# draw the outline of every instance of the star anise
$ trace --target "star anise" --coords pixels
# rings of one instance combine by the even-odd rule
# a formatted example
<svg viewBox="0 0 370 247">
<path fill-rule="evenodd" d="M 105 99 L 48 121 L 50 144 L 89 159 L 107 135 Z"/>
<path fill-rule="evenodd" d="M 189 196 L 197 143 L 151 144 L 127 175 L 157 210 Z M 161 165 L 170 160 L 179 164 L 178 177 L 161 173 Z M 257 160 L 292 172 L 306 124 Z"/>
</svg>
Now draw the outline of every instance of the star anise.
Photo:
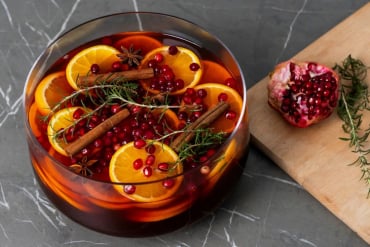
<svg viewBox="0 0 370 247">
<path fill-rule="evenodd" d="M 99 160 L 87 160 L 87 158 L 85 155 L 80 162 L 74 164 L 69 167 L 72 171 L 78 174 L 80 174 L 84 176 L 91 176 L 93 173 L 91 169 L 89 169 L 89 167 L 96 163 Z"/>
<path fill-rule="evenodd" d="M 128 49 L 123 46 L 121 46 L 121 49 L 122 53 L 116 55 L 121 59 L 122 63 L 126 63 L 131 67 L 135 65 L 137 66 L 140 64 L 140 60 L 144 59 L 142 58 L 144 57 L 140 55 L 141 51 L 141 49 L 135 50 L 134 49 L 133 45 L 131 44 L 129 48 L 130 49 Z"/>
</svg>

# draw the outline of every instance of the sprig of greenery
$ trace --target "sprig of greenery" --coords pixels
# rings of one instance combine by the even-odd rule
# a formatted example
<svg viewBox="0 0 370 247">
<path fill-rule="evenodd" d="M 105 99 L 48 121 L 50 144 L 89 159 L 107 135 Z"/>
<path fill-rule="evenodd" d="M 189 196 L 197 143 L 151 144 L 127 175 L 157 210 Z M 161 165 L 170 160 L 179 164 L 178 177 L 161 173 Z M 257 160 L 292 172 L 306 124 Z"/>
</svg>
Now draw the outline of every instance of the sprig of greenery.
<svg viewBox="0 0 370 247">
<path fill-rule="evenodd" d="M 211 128 L 198 128 L 200 129 L 191 130 L 195 132 L 194 138 L 191 142 L 185 143 L 180 147 L 179 156 L 180 161 L 182 161 L 189 157 L 196 155 L 200 155 L 202 154 L 211 147 L 220 144 L 225 140 L 226 136 L 224 132 L 213 132 Z"/>
<path fill-rule="evenodd" d="M 361 60 L 353 58 L 350 54 L 342 63 L 342 65 L 335 64 L 334 70 L 337 70 L 342 79 L 342 83 L 340 89 L 341 96 L 339 100 L 337 111 L 338 116 L 344 121 L 342 127 L 345 133 L 349 133 L 349 137 L 341 137 L 340 139 L 349 142 L 349 146 L 353 148 L 353 152 L 358 154 L 358 158 L 349 165 L 358 165 L 362 172 L 361 180 L 362 178 L 369 187 L 370 183 L 370 163 L 367 156 L 370 152 L 370 148 L 365 147 L 370 131 L 370 125 L 367 129 L 362 129 L 363 115 L 363 110 L 370 110 L 370 95 L 368 90 L 368 86 L 365 81 L 368 68 Z M 369 188 L 367 197 L 370 197 L 370 188 Z"/>
</svg>

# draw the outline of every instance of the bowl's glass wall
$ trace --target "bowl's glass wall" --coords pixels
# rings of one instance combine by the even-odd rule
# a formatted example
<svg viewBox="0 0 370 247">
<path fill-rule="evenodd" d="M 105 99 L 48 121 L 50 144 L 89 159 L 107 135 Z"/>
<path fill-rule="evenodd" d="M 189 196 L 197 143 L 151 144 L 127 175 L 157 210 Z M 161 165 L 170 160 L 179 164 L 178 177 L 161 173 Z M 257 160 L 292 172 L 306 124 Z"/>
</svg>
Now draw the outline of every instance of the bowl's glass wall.
<svg viewBox="0 0 370 247">
<path fill-rule="evenodd" d="M 219 169 L 206 179 L 183 185 L 171 199 L 153 203 L 140 203 L 129 200 L 117 193 L 112 184 L 97 181 L 75 174 L 59 163 L 41 146 L 33 134 L 26 117 L 26 123 L 27 139 L 32 163 L 36 176 L 45 192 L 58 208 L 74 220 L 93 229 L 111 234 L 127 236 L 147 236 L 174 230 L 198 218 L 218 204 L 229 191 L 242 172 L 248 150 L 249 136 L 248 121 L 246 101 L 246 89 L 241 69 L 230 51 L 215 37 L 198 26 L 181 19 L 166 15 L 151 13 L 123 13 L 96 19 L 81 25 L 68 32 L 57 39 L 43 52 L 35 63 L 28 76 L 24 93 L 24 103 L 25 115 L 28 116 L 30 106 L 33 101 L 33 96 L 36 86 L 49 68 L 61 57 L 73 49 L 87 42 L 105 36 L 125 32 L 158 32 L 184 39 L 200 47 L 205 47 L 219 58 L 219 59 L 243 86 L 242 92 L 244 105 L 241 118 L 231 136 L 218 152 L 211 166 L 220 166 L 219 157 L 226 157 L 221 165 L 223 169 Z M 183 175 L 187 179 L 195 177 L 191 174 L 199 173 L 198 168 Z M 136 186 L 151 186 L 145 184 Z"/>
</svg>

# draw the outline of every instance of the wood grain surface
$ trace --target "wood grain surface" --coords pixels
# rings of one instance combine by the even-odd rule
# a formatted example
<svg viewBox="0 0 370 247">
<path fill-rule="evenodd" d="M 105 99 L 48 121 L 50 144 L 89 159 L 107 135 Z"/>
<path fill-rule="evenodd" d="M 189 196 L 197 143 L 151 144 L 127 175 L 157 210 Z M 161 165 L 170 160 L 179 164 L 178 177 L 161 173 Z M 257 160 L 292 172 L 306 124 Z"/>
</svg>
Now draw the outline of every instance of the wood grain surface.
<svg viewBox="0 0 370 247">
<path fill-rule="evenodd" d="M 342 122 L 335 114 L 319 124 L 303 129 L 293 127 L 286 123 L 279 114 L 267 105 L 267 88 L 268 76 L 249 89 L 247 97 L 250 119 L 250 126 L 252 138 L 252 142 L 264 152 L 279 166 L 301 185 L 319 201 L 368 243 L 370 244 L 370 201 L 367 197 L 368 187 L 361 178 L 360 168 L 356 166 L 347 166 L 358 157 L 352 152 L 347 142 L 342 141 L 338 137 L 347 137 L 341 128 Z M 336 63 L 340 63 L 350 54 L 354 57 L 362 60 L 365 64 L 370 65 L 370 2 L 293 57 L 293 59 L 301 61 L 315 61 L 331 67 Z M 366 128 L 370 122 L 370 114 L 366 114 L 363 124 Z M 370 71 L 366 80 L 370 83 Z"/>
</svg>

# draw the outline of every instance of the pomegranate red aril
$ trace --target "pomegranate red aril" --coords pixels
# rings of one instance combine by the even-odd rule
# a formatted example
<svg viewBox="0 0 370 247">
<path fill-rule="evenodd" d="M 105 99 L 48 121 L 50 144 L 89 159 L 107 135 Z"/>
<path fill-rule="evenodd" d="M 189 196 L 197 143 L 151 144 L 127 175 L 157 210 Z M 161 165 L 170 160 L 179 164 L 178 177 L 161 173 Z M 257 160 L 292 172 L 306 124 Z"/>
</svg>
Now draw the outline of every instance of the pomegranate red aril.
<svg viewBox="0 0 370 247">
<path fill-rule="evenodd" d="M 205 98 L 207 95 L 207 91 L 204 89 L 200 89 L 196 91 L 197 96 L 201 98 Z"/>
<path fill-rule="evenodd" d="M 145 161 L 145 163 L 146 165 L 150 166 L 154 165 L 155 161 L 155 155 L 151 154 L 149 155 L 148 155 Z"/>
<path fill-rule="evenodd" d="M 162 184 L 165 188 L 169 189 L 173 187 L 175 183 L 175 180 L 173 179 L 165 179 L 167 180 L 163 180 Z"/>
<path fill-rule="evenodd" d="M 226 112 L 225 117 L 226 119 L 230 120 L 234 120 L 237 116 L 236 112 L 230 110 Z"/>
<path fill-rule="evenodd" d="M 135 140 L 133 145 L 134 145 L 135 148 L 140 149 L 144 148 L 146 145 L 146 144 L 145 140 L 141 139 L 136 139 L 138 140 Z"/>
<path fill-rule="evenodd" d="M 236 88 L 237 83 L 236 82 L 234 78 L 227 78 L 224 83 L 225 85 L 230 87 L 232 88 Z"/>
<path fill-rule="evenodd" d="M 178 52 L 178 48 L 175 46 L 169 46 L 168 51 L 169 54 L 172 55 L 176 55 Z"/>
<path fill-rule="evenodd" d="M 136 170 L 139 170 L 141 167 L 142 169 L 142 167 L 144 163 L 142 159 L 141 158 L 137 158 L 139 159 L 134 160 L 133 164 L 133 168 Z"/>
<path fill-rule="evenodd" d="M 332 69 L 314 62 L 302 62 L 286 61 L 276 66 L 274 70 L 270 75 L 270 79 L 268 85 L 268 102 L 271 107 L 280 112 L 284 119 L 294 126 L 303 128 L 311 125 L 329 117 L 334 110 L 337 104 L 339 96 L 339 77 Z"/>
<path fill-rule="evenodd" d="M 174 81 L 176 89 L 179 90 L 183 88 L 184 88 L 185 84 L 184 80 L 180 79 L 175 79 L 175 81 Z"/>
<path fill-rule="evenodd" d="M 91 73 L 96 74 L 98 74 L 100 71 L 100 66 L 97 64 L 92 64 L 90 68 Z"/>
<path fill-rule="evenodd" d="M 73 114 L 73 119 L 77 120 L 81 118 L 84 114 L 85 113 L 83 109 L 81 108 L 79 108 L 75 110 Z"/>
<path fill-rule="evenodd" d="M 116 61 L 112 63 L 112 71 L 116 72 L 121 70 L 121 62 L 120 61 Z"/>
<path fill-rule="evenodd" d="M 145 147 L 145 151 L 149 154 L 153 154 L 156 150 L 156 149 L 155 145 L 150 145 L 152 144 L 148 145 Z"/>
<path fill-rule="evenodd" d="M 146 177 L 150 177 L 152 175 L 153 171 L 151 167 L 149 166 L 145 166 L 142 171 L 144 176 Z"/>
<path fill-rule="evenodd" d="M 220 93 L 218 96 L 218 100 L 219 102 L 223 102 L 227 101 L 228 97 L 229 96 L 225 93 Z"/>
<path fill-rule="evenodd" d="M 169 164 L 164 162 L 160 163 L 159 163 L 157 167 L 158 167 L 159 170 L 163 172 L 167 172 L 169 168 Z"/>
<path fill-rule="evenodd" d="M 136 189 L 137 188 L 133 185 L 124 185 L 124 189 L 123 189 L 125 193 L 130 194 L 131 194 L 135 193 Z"/>
<path fill-rule="evenodd" d="M 197 63 L 191 63 L 189 66 L 190 70 L 195 72 L 196 71 L 200 69 L 200 65 Z"/>
<path fill-rule="evenodd" d="M 160 53 L 158 53 L 154 55 L 154 59 L 156 63 L 160 63 L 163 62 L 164 58 L 164 56 Z"/>
</svg>

